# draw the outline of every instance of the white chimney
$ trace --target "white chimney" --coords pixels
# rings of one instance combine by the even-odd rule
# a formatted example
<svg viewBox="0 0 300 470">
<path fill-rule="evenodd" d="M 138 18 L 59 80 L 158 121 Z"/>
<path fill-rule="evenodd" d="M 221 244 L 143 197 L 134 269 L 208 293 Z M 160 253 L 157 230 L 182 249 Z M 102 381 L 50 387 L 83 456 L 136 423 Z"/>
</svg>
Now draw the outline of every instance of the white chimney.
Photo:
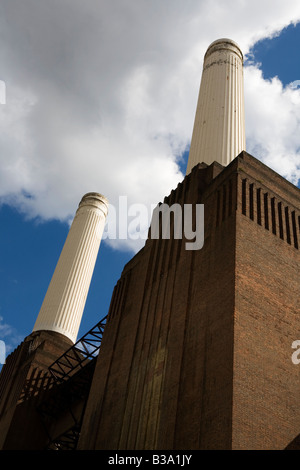
<svg viewBox="0 0 300 470">
<path fill-rule="evenodd" d="M 74 342 L 76 342 L 78 332 L 98 252 L 104 228 L 108 207 L 108 202 L 105 197 L 97 193 L 88 193 L 82 198 L 73 221 L 55 270 L 36 321 L 33 331 L 48 330 L 63 334 Z"/>
<path fill-rule="evenodd" d="M 194 125 L 187 169 L 187 175 L 196 164 L 203 162 L 209 164 L 216 161 L 226 167 L 241 151 L 245 150 L 245 128 L 244 105 L 243 60 L 243 55 L 238 45 L 230 39 L 220 39 L 213 42 L 207 50 L 204 59 L 202 76 Z"/>
</svg>

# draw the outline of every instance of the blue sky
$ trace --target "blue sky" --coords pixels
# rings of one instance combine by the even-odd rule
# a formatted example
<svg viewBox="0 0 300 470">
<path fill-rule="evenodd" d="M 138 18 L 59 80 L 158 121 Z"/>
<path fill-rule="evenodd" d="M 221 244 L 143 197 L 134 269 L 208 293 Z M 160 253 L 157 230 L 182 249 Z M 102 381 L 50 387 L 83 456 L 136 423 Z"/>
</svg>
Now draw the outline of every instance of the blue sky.
<svg viewBox="0 0 300 470">
<path fill-rule="evenodd" d="M 118 196 L 126 194 L 131 202 L 157 204 L 184 176 L 201 74 L 203 55 L 210 42 L 220 37 L 229 37 L 240 44 L 245 53 L 245 90 L 247 150 L 297 185 L 300 173 L 299 112 L 299 90 L 288 90 L 288 85 L 300 79 L 300 8 L 293 2 L 286 2 L 284 13 L 279 2 L 272 3 L 274 12 L 270 13 L 270 2 L 253 2 L 248 26 L 239 30 L 234 22 L 223 28 L 224 11 L 220 1 L 207 2 L 215 7 L 213 19 L 202 2 L 187 1 L 184 8 L 177 0 L 178 12 L 167 2 L 158 16 L 158 2 L 144 15 L 145 2 L 130 2 L 113 11 L 102 2 L 88 1 L 83 8 L 76 0 L 67 21 L 63 6 L 58 17 L 48 10 L 49 2 L 42 0 L 38 9 L 31 0 L 4 2 L 0 25 L 4 46 L 0 56 L 2 65 L 1 78 L 6 82 L 7 104 L 1 105 L 0 168 L 0 338 L 6 342 L 8 352 L 15 347 L 31 332 L 69 229 L 69 224 L 84 193 L 91 191 L 102 192 L 114 204 Z M 125 265 L 139 248 L 133 244 L 102 242 L 79 333 L 79 338 L 107 314 L 113 289 Z M 101 36 L 93 22 L 94 14 L 100 3 L 102 16 L 112 20 L 112 28 L 107 30 L 103 19 Z M 26 3 L 28 8 L 23 16 L 25 27 L 20 33 L 20 16 L 15 12 Z M 270 100 L 270 114 L 260 107 L 262 93 Z M 272 126 L 278 122 L 276 115 L 280 117 L 275 145 L 272 141 Z M 139 16 L 148 18 L 147 29 L 138 23 Z M 116 37 L 118 32 L 127 44 L 126 51 Z M 245 13 L 241 6 L 236 13 L 237 22 Z M 261 20 L 257 21 L 255 10 L 261 12 Z M 46 12 L 50 17 L 43 28 Z M 175 30 L 179 20 L 182 31 Z M 102 60 L 98 63 L 93 58 L 99 55 Z M 154 23 L 158 34 L 153 38 Z M 274 144 L 279 151 L 274 157 Z M 85 172 L 85 164 L 92 170 Z M 240 6 L 242 2 L 230 2 Z"/>
</svg>

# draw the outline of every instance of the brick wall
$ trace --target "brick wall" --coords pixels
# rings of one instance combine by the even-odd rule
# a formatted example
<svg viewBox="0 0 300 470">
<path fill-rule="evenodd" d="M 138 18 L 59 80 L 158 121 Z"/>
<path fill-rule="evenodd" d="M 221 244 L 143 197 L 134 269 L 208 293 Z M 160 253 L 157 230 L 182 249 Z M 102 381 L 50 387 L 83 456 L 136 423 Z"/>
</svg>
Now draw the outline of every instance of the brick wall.
<svg viewBox="0 0 300 470">
<path fill-rule="evenodd" d="M 79 443 L 81 449 L 220 449 L 285 448 L 299 433 L 299 372 L 291 360 L 291 343 L 299 329 L 299 190 L 254 158 L 244 152 L 227 167 L 198 165 L 164 202 L 170 203 L 203 203 L 205 208 L 205 246 L 199 251 L 187 251 L 184 247 L 185 240 L 148 240 L 145 246 L 125 268 L 113 294 L 110 313 L 97 363 Z"/>
</svg>

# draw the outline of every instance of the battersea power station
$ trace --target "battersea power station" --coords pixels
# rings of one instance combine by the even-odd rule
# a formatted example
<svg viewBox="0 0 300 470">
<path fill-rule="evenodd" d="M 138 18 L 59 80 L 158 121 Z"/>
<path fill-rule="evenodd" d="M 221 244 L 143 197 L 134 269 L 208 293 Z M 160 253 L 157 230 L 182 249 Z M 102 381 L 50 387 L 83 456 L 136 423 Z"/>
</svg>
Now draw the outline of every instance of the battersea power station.
<svg viewBox="0 0 300 470">
<path fill-rule="evenodd" d="M 203 208 L 203 240 L 195 250 L 186 235 L 176 236 L 177 219 L 171 216 L 170 237 L 152 236 L 153 219 L 145 246 L 126 264 L 113 292 L 108 314 L 81 338 L 77 337 L 86 299 L 106 220 L 108 205 L 107 197 L 91 192 L 82 197 L 31 334 L 7 357 L 0 376 L 0 449 L 5 450 L 285 450 L 300 449 L 300 360 L 300 334 L 300 190 L 245 150 L 243 55 L 238 45 L 230 39 L 219 39 L 209 46 L 204 57 L 202 75 L 186 174 L 182 182 L 165 197 L 163 206 L 191 207 L 195 226 L 198 206 Z"/>
</svg>

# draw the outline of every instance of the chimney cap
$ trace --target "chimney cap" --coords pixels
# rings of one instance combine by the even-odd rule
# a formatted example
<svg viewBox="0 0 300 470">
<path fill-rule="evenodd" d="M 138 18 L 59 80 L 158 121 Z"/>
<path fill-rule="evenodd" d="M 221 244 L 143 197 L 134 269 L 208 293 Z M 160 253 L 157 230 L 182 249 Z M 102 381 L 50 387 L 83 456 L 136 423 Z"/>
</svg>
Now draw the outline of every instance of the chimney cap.
<svg viewBox="0 0 300 470">
<path fill-rule="evenodd" d="M 90 192 L 85 194 L 82 198 L 80 202 L 77 210 L 78 210 L 83 206 L 91 206 L 101 210 L 105 215 L 106 216 L 108 211 L 108 207 L 109 203 L 106 197 L 99 193 L 95 192 Z"/>
<path fill-rule="evenodd" d="M 216 51 L 225 50 L 232 50 L 230 51 L 237 53 L 240 57 L 242 61 L 243 59 L 243 54 L 239 46 L 236 42 L 231 39 L 227 38 L 221 38 L 212 42 L 209 46 L 206 52 L 205 57 Z"/>
</svg>

